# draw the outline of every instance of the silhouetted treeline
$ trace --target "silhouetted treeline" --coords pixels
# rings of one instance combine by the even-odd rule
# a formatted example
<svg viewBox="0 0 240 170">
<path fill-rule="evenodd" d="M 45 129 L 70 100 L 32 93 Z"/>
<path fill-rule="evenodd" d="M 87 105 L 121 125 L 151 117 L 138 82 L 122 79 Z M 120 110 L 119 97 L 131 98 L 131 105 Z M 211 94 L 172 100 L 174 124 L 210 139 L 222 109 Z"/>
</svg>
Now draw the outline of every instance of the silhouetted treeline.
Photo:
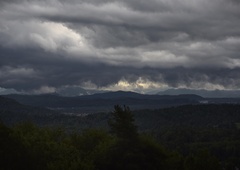
<svg viewBox="0 0 240 170">
<path fill-rule="evenodd" d="M 139 133 L 138 128 L 135 123 L 134 115 L 128 107 L 115 106 L 114 110 L 108 117 L 109 130 L 99 129 L 90 129 L 80 132 L 76 132 L 66 133 L 63 129 L 45 128 L 40 128 L 31 123 L 26 123 L 10 127 L 0 124 L 0 170 L 26 169 L 73 170 L 78 169 L 85 170 L 128 169 L 147 170 L 201 170 L 221 170 L 224 168 L 227 170 L 234 170 L 239 167 L 240 157 L 240 148 L 239 130 L 237 126 L 224 128 L 216 126 L 212 127 L 204 126 L 203 127 L 171 126 L 173 127 L 150 132 L 159 140 L 154 139 L 149 133 Z"/>
</svg>

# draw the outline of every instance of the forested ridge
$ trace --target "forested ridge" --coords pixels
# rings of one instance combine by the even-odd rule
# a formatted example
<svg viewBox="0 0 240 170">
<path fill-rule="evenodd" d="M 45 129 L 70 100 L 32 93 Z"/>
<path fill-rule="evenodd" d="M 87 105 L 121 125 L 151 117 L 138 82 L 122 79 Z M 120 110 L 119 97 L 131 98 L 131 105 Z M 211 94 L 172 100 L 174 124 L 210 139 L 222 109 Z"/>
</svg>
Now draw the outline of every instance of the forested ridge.
<svg viewBox="0 0 240 170">
<path fill-rule="evenodd" d="M 114 106 L 116 107 L 109 120 L 110 132 L 98 129 L 90 129 L 85 131 L 80 134 L 76 133 L 67 134 L 60 129 L 39 128 L 30 123 L 26 123 L 9 128 L 2 124 L 0 126 L 0 142 L 1 152 L 0 156 L 1 164 L 1 169 L 56 169 L 83 169 L 92 170 L 97 169 L 101 170 L 108 169 L 144 169 L 174 169 L 182 167 L 182 158 L 177 154 L 167 151 L 152 138 L 146 135 L 140 135 L 137 130 L 137 128 L 134 124 L 134 119 L 129 107 Z"/>
<path fill-rule="evenodd" d="M 0 113 L 1 119 L 3 120 L 0 126 L 1 169 L 93 169 L 157 169 L 180 170 L 198 170 L 219 169 L 234 170 L 240 167 L 240 105 L 234 104 L 221 104 L 187 105 L 162 109 L 148 110 L 139 110 L 131 111 L 129 107 L 123 106 L 116 106 L 111 113 L 100 113 L 83 116 L 65 115 L 46 109 L 35 108 L 22 105 L 11 100 L 2 99 Z M 16 120 L 10 121 L 11 116 Z M 45 114 L 40 112 L 48 112 Z"/>
</svg>

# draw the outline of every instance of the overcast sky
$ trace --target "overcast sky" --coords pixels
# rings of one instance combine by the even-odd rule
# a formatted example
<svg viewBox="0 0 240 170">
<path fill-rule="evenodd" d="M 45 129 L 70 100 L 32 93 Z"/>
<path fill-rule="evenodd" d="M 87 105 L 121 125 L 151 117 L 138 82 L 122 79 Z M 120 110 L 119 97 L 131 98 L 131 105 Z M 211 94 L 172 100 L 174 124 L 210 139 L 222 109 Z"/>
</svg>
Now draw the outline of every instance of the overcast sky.
<svg viewBox="0 0 240 170">
<path fill-rule="evenodd" d="M 95 89 L 124 90 L 132 90 L 147 91 L 159 89 L 174 88 L 209 89 L 240 89 L 240 0 L 234 0 L 102 0 L 0 0 L 0 90 L 8 89 L 33 93 L 42 93 L 53 92 L 65 87 L 81 87 Z"/>
</svg>

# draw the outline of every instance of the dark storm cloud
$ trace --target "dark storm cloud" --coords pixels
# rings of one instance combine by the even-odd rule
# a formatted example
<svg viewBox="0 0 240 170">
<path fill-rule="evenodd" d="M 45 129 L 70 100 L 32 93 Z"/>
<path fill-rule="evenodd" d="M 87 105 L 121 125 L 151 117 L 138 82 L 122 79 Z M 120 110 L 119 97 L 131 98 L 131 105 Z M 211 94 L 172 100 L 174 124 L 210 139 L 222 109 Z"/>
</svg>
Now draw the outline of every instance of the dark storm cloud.
<svg viewBox="0 0 240 170">
<path fill-rule="evenodd" d="M 240 41 L 240 2 L 236 0 L 151 0 L 147 1 L 127 0 L 112 1 L 108 0 L 71 0 L 67 1 L 59 0 L 14 0 L 8 1 L 0 0 L 0 87 L 7 88 L 13 88 L 18 90 L 33 91 L 37 89 L 51 91 L 66 86 L 83 86 L 89 83 L 97 88 L 111 88 L 121 86 L 128 86 L 125 81 L 136 87 L 179 87 L 213 89 L 218 88 L 239 89 L 240 83 L 240 57 L 239 53 Z M 135 82 L 139 82 L 139 86 Z"/>
</svg>

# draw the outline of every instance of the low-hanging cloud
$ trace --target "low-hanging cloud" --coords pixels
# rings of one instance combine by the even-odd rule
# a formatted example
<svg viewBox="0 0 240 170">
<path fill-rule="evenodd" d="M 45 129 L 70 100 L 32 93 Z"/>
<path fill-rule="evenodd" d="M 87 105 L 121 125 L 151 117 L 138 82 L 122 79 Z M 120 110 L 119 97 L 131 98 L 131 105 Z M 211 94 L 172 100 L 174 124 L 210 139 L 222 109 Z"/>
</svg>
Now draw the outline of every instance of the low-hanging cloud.
<svg viewBox="0 0 240 170">
<path fill-rule="evenodd" d="M 152 88 L 163 88 L 174 87 L 216 89 L 239 89 L 240 81 L 240 58 L 239 54 L 240 38 L 240 3 L 236 0 L 214 0 L 210 1 L 204 0 L 200 1 L 180 0 L 151 0 L 147 2 L 134 0 L 118 0 L 113 1 L 107 0 L 71 0 L 67 1 L 57 0 L 35 0 L 31 1 L 25 0 L 13 0 L 9 1 L 1 0 L 0 5 L 0 88 L 12 88 L 20 91 L 51 92 L 66 86 L 85 86 L 90 83 L 94 88 L 105 89 L 137 89 L 148 90 Z"/>
</svg>

